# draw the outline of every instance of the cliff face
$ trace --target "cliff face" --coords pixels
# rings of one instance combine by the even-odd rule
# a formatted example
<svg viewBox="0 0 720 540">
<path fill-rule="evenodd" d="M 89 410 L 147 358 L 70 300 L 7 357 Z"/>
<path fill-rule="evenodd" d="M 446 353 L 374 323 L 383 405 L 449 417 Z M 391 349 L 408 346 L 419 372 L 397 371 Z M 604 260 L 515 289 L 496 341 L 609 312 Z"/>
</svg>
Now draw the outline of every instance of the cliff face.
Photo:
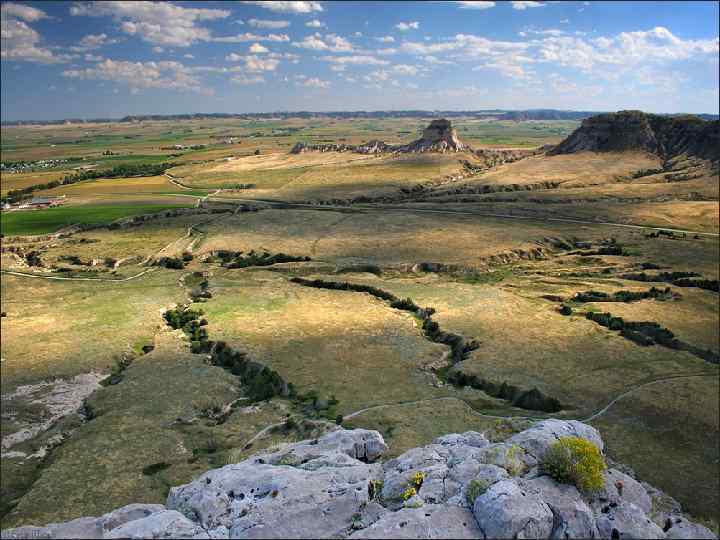
<svg viewBox="0 0 720 540">
<path fill-rule="evenodd" d="M 667 160 L 683 154 L 713 161 L 720 161 L 720 121 L 705 121 L 693 116 L 669 117 L 647 114 L 637 111 L 620 111 L 620 112 L 597 115 L 583 121 L 581 127 L 548 153 L 549 155 L 575 153 L 581 151 L 593 151 L 597 152 L 639 150 L 656 154 Z"/>
<path fill-rule="evenodd" d="M 603 442 L 594 428 L 576 421 L 545 420 L 501 443 L 493 443 L 477 432 L 442 436 L 426 447 L 412 449 L 384 464 L 379 461 L 387 447 L 378 431 L 338 429 L 318 439 L 288 445 L 271 453 L 259 454 L 243 462 L 208 471 L 193 482 L 171 489 L 166 504 L 132 504 L 99 517 L 89 517 L 43 527 L 23 527 L 2 532 L 2 538 L 436 538 L 715 538 L 709 530 L 686 519 L 665 495 L 662 513 L 655 499 L 663 494 L 612 467 L 604 473 L 603 487 L 592 496 L 583 495 L 572 485 L 558 483 L 539 472 L 538 465 L 550 446 L 563 436 L 581 437 L 603 450 Z"/>
</svg>

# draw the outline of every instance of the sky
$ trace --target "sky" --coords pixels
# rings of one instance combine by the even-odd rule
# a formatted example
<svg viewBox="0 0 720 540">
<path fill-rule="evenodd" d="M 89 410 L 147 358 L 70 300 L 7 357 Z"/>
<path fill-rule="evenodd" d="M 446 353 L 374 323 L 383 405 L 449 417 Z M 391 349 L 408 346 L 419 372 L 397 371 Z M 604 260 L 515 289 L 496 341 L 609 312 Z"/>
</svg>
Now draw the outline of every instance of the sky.
<svg viewBox="0 0 720 540">
<path fill-rule="evenodd" d="M 601 111 L 629 109 L 668 113 L 718 113 L 719 2 L 513 1 L 379 2 L 289 1 L 203 2 L 144 2 L 140 1 L 44 2 L 2 2 L 1 120 L 119 117 L 132 114 L 231 113 L 288 111 L 533 109 L 538 108 Z"/>
</svg>

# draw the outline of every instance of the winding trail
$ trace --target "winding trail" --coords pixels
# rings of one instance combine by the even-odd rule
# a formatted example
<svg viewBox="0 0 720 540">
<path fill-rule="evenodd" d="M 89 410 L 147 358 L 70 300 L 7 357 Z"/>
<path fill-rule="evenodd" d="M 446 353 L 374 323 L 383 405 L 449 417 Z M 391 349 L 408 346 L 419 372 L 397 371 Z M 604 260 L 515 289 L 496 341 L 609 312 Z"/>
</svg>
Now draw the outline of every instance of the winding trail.
<svg viewBox="0 0 720 540">
<path fill-rule="evenodd" d="M 453 396 L 444 396 L 408 401 L 404 401 L 375 405 L 363 408 L 343 416 L 344 421 L 357 417 L 369 411 L 393 407 L 402 407 L 437 401 L 457 401 L 467 408 L 471 414 L 483 418 L 500 420 L 517 419 L 538 421 L 555 418 L 560 418 L 564 420 L 575 420 L 585 423 L 591 422 L 602 416 L 618 402 L 627 396 L 644 387 L 654 384 L 676 379 L 700 377 L 717 377 L 717 374 L 709 373 L 698 373 L 696 374 L 672 375 L 635 385 L 615 397 L 606 405 L 586 418 L 563 418 L 553 415 L 541 417 L 523 416 L 512 416 L 490 415 L 478 412 L 469 405 L 464 399 Z M 274 428 L 281 426 L 286 422 L 281 422 L 267 425 L 246 442 L 243 448 L 247 449 L 250 445 Z"/>
</svg>

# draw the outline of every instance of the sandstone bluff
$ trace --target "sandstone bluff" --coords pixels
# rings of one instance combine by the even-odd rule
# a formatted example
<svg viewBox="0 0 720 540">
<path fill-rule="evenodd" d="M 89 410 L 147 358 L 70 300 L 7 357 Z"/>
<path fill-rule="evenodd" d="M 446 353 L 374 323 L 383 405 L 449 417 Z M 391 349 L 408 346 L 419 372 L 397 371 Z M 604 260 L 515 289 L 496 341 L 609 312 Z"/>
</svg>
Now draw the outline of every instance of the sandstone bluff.
<svg viewBox="0 0 720 540">
<path fill-rule="evenodd" d="M 565 436 L 580 437 L 603 449 L 603 442 L 595 429 L 577 421 L 545 420 L 499 443 L 492 443 L 480 432 L 446 435 L 426 446 L 409 450 L 397 458 L 380 462 L 387 447 L 378 431 L 337 429 L 318 439 L 300 442 L 207 472 L 191 483 L 171 489 L 166 504 L 131 504 L 99 517 L 83 517 L 70 522 L 39 527 L 29 526 L 3 531 L 2 538 L 481 538 L 715 538 L 709 529 L 685 519 L 676 503 L 661 492 L 612 466 L 604 474 L 603 487 L 591 497 L 583 496 L 574 486 L 558 483 L 539 472 L 538 464 L 552 443 Z M 487 488 L 473 498 L 467 495 L 475 480 Z M 414 496 L 402 496 L 417 477 L 422 479 Z"/>
</svg>

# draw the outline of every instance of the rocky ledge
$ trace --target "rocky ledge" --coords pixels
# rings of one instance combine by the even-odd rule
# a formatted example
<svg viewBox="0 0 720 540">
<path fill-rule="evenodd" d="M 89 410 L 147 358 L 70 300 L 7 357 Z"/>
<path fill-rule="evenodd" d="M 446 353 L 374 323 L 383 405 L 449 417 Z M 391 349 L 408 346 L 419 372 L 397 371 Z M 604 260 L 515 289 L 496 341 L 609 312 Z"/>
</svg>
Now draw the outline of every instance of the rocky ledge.
<svg viewBox="0 0 720 540">
<path fill-rule="evenodd" d="M 99 517 L 86 517 L 60 524 L 4 530 L 1 538 L 525 538 L 715 538 L 710 530 L 686 519 L 665 495 L 615 468 L 606 469 L 602 488 L 591 496 L 581 494 L 573 485 L 557 483 L 540 472 L 538 465 L 550 446 L 563 436 L 580 437 L 603 449 L 603 442 L 595 429 L 577 421 L 544 420 L 500 443 L 491 443 L 482 433 L 472 432 L 442 436 L 427 446 L 413 449 L 383 463 L 379 461 L 387 447 L 378 431 L 338 429 L 318 439 L 299 442 L 206 473 L 191 483 L 171 489 L 166 504 L 132 504 Z M 667 513 L 658 511 L 658 499 L 662 495 Z"/>
</svg>

